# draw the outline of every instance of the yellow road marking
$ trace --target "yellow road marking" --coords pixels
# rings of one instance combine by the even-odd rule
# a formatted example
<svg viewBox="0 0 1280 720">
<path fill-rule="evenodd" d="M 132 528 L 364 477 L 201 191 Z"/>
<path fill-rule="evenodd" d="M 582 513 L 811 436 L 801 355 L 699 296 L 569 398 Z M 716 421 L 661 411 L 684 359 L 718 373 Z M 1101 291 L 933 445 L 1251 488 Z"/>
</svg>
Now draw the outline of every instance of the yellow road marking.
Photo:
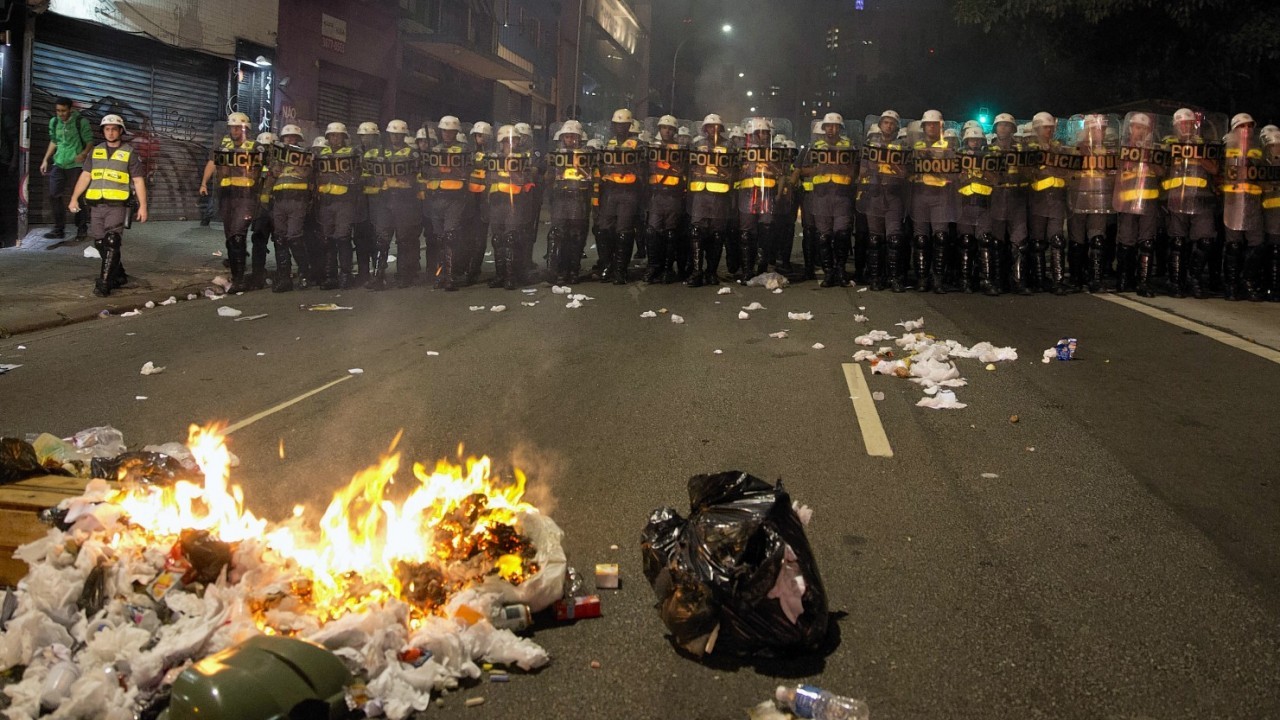
<svg viewBox="0 0 1280 720">
<path fill-rule="evenodd" d="M 223 433 L 228 435 L 281 410 L 285 409 L 305 399 L 350 379 L 355 376 L 348 374 L 314 389 L 236 422 L 226 428 Z"/>
<path fill-rule="evenodd" d="M 842 367 L 868 456 L 881 457 L 893 457 L 893 452 L 867 384 L 861 366 L 856 363 L 843 363 Z"/>
<path fill-rule="evenodd" d="M 1163 321 L 1172 325 L 1193 331 L 1227 345 L 1250 353 L 1280 365 L 1280 352 L 1246 340 L 1237 336 L 1196 322 L 1177 315 L 1124 297 L 1108 294 L 1095 294 L 1093 296 Z"/>
</svg>

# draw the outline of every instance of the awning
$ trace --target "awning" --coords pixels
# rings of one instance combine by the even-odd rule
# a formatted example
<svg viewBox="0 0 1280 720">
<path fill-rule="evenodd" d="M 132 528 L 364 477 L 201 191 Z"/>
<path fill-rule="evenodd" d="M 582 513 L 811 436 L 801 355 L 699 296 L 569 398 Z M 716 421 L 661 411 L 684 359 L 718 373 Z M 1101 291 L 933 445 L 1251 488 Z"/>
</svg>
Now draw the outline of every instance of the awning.
<svg viewBox="0 0 1280 720">
<path fill-rule="evenodd" d="M 478 76 L 495 81 L 529 81 L 533 79 L 532 74 L 492 54 L 479 51 L 458 43 L 440 39 L 431 40 L 426 39 L 407 42 L 410 48 L 425 55 Z"/>
</svg>

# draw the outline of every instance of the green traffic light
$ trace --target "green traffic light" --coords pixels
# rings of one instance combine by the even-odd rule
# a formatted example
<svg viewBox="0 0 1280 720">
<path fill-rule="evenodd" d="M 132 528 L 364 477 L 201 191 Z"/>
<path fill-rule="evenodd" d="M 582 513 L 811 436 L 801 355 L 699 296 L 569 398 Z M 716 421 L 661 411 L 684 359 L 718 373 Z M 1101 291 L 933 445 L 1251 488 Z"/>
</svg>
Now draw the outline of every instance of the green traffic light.
<svg viewBox="0 0 1280 720">
<path fill-rule="evenodd" d="M 988 121 L 988 116 L 984 114 L 985 115 L 980 115 L 978 119 L 979 122 L 985 125 Z"/>
</svg>

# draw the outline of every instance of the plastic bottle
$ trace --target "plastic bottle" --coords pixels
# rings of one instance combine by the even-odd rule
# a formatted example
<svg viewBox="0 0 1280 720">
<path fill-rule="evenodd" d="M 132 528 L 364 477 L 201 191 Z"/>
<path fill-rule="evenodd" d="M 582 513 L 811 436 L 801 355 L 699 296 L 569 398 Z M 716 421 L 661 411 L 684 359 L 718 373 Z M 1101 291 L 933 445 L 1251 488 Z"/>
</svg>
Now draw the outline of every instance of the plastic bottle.
<svg viewBox="0 0 1280 720">
<path fill-rule="evenodd" d="M 810 718 L 814 720 L 869 720 L 869 709 L 865 702 L 851 698 L 836 695 L 816 687 L 807 685 L 801 685 L 791 688 L 778 685 L 775 694 L 775 700 L 802 718 Z"/>
</svg>

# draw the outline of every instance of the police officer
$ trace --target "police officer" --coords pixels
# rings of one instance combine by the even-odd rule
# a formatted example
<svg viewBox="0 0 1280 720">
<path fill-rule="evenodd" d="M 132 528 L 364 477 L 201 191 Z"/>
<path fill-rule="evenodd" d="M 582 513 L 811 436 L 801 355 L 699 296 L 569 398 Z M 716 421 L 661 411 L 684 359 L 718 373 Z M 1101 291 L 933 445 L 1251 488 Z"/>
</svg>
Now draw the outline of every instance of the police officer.
<svg viewBox="0 0 1280 720">
<path fill-rule="evenodd" d="M 680 232 L 684 219 L 686 180 L 686 157 L 678 136 L 678 121 L 673 115 L 664 115 L 657 122 L 658 136 L 652 144 L 654 152 L 650 157 L 648 179 L 648 208 L 644 242 L 647 247 L 648 267 L 645 282 L 650 284 L 673 282 L 677 276 L 671 274 L 672 262 L 676 263 L 681 279 L 687 275 L 686 253 L 680 242 Z"/>
<path fill-rule="evenodd" d="M 722 249 L 729 230 L 733 210 L 731 190 L 734 178 L 733 170 L 736 152 L 725 134 L 725 126 L 719 115 L 713 113 L 706 116 L 701 125 L 702 136 L 695 141 L 690 159 L 689 181 L 690 211 L 689 272 L 685 283 L 690 287 L 719 283 L 718 270 Z"/>
<path fill-rule="evenodd" d="M 867 252 L 868 282 L 873 290 L 883 290 L 885 275 L 893 292 L 905 292 L 906 246 L 903 226 L 906 185 L 906 169 L 901 154 L 907 149 L 905 143 L 899 139 L 901 118 L 895 110 L 886 110 L 875 119 L 875 124 L 867 133 L 865 155 L 857 199 L 857 208 L 866 215 L 868 224 L 868 248 Z M 883 267 L 880 262 L 879 240 L 885 238 Z"/>
<path fill-rule="evenodd" d="M 492 127 L 488 122 L 479 121 L 473 124 L 470 134 L 473 148 L 471 159 L 471 168 L 467 187 L 472 203 L 468 216 L 469 220 L 464 233 L 467 250 L 464 265 L 466 269 L 465 282 L 469 286 L 478 282 L 481 275 L 488 239 L 489 214 L 488 187 L 486 176 L 485 159 L 491 153 Z"/>
<path fill-rule="evenodd" d="M 1108 138 L 1109 124 L 1107 116 L 1099 114 L 1084 115 L 1082 127 L 1074 128 L 1079 134 L 1075 144 L 1075 152 L 1084 158 L 1084 167 L 1071 173 L 1068 196 L 1071 213 L 1068 224 L 1070 247 L 1069 264 L 1074 285 L 1079 289 L 1086 289 L 1093 294 L 1103 289 L 1104 247 L 1108 222 L 1114 211 L 1112 205 L 1115 175 L 1112 165 L 1116 156 L 1115 148 Z"/>
<path fill-rule="evenodd" d="M 263 154 L 264 161 L 261 170 L 262 177 L 259 187 L 257 212 L 250 226 L 250 271 L 246 281 L 246 287 L 253 290 L 262 289 L 266 284 L 265 262 L 275 234 L 275 230 L 272 213 L 272 197 L 266 180 L 269 170 L 269 154 L 279 140 L 277 134 L 270 132 L 263 132 L 258 134 L 256 141 Z"/>
<path fill-rule="evenodd" d="M 324 278 L 322 289 L 346 289 L 353 281 L 353 272 L 351 250 L 353 225 L 361 190 L 360 166 L 356 152 L 348 143 L 349 137 L 346 125 L 340 122 L 331 122 L 326 126 L 324 138 L 327 144 L 318 150 L 316 173 L 317 213 L 323 247 Z"/>
<path fill-rule="evenodd" d="M 313 277 L 304 236 L 305 225 L 310 203 L 313 155 L 302 147 L 303 135 L 299 126 L 290 124 L 283 127 L 280 134 L 280 143 L 272 148 L 263 191 L 271 196 L 272 216 L 275 238 L 276 272 L 271 291 L 278 293 L 293 290 L 291 259 L 297 258 L 300 286 L 306 289 L 309 278 Z"/>
<path fill-rule="evenodd" d="M 935 293 L 944 293 L 944 281 L 947 252 L 951 242 L 949 225 L 954 219 L 956 176 L 949 172 L 913 172 L 912 183 L 911 217 L 913 225 L 912 254 L 916 278 L 916 289 L 922 292 L 932 288 Z M 913 158 L 918 161 L 923 158 L 944 160 L 954 154 L 954 146 L 943 134 L 943 117 L 938 110 L 927 110 L 920 121 L 921 134 L 913 141 Z"/>
<path fill-rule="evenodd" d="M 1171 153 L 1167 179 L 1162 183 L 1168 220 L 1167 233 L 1169 237 L 1168 276 L 1171 295 L 1180 298 L 1189 293 L 1199 299 L 1205 298 L 1202 277 L 1217 234 L 1214 218 L 1217 202 L 1211 182 L 1221 167 L 1215 151 L 1221 147 L 1207 143 L 1201 132 L 1202 118 L 1188 108 L 1179 108 L 1173 116 L 1174 132 L 1164 138 L 1164 146 Z"/>
<path fill-rule="evenodd" d="M 994 186 L 989 207 L 991 230 L 997 246 L 992 252 L 993 258 L 1009 258 L 1008 277 L 1012 291 L 1024 295 L 1030 294 L 1027 263 L 1029 259 L 1027 213 L 1028 168 L 1021 164 L 1021 153 L 1025 148 L 1021 139 L 1016 136 L 1017 124 L 1012 114 L 1000 113 L 994 119 L 995 136 L 990 140 L 989 150 L 993 153 L 1006 155 L 1016 153 L 1014 162 L 1002 165 Z M 992 278 L 998 289 L 1004 285 L 1002 274 L 998 273 Z"/>
<path fill-rule="evenodd" d="M 251 289 L 245 282 L 248 227 L 256 215 L 259 200 L 255 188 L 259 183 L 263 160 L 261 148 L 247 136 L 250 121 L 246 113 L 234 112 L 227 117 L 228 135 L 223 137 L 217 149 L 212 152 L 203 172 L 200 188 L 200 195 L 208 195 L 210 179 L 217 173 L 219 198 L 218 203 L 221 212 L 229 264 L 232 278 L 228 293 L 242 292 Z"/>
<path fill-rule="evenodd" d="M 766 271 L 769 259 L 774 255 L 772 244 L 774 237 L 773 222 L 778 206 L 778 198 L 788 177 L 782 162 L 773 158 L 777 153 L 772 142 L 773 125 L 767 117 L 753 117 L 748 120 L 744 147 L 735 184 L 738 207 L 740 264 L 736 280 L 744 285 L 754 276 Z"/>
<path fill-rule="evenodd" d="M 548 155 L 547 186 L 550 199 L 550 228 L 548 232 L 548 282 L 567 284 L 576 283 L 580 272 L 582 255 L 587 236 L 593 183 L 592 168 L 595 153 L 587 152 L 583 145 L 584 129 L 578 120 L 566 120 L 556 133 L 557 148 Z"/>
<path fill-rule="evenodd" d="M 376 267 L 376 233 L 373 225 L 371 208 L 374 198 L 380 190 L 380 182 L 374 182 L 369 168 L 364 165 L 363 158 L 372 150 L 379 147 L 381 140 L 376 122 L 366 121 L 359 124 L 357 131 L 359 145 L 354 148 L 355 155 L 361 159 L 360 172 L 362 188 L 356 203 L 356 211 L 352 242 L 355 259 L 355 275 L 352 281 L 358 285 L 367 283 L 371 278 L 371 269 Z"/>
<path fill-rule="evenodd" d="M 84 163 L 84 167 L 71 194 L 68 209 L 73 215 L 80 212 L 79 199 L 82 193 L 90 209 L 90 236 L 101 257 L 100 271 L 93 290 L 96 296 L 105 297 L 128 280 L 121 259 L 123 230 L 129 219 L 131 192 L 137 203 L 136 218 L 140 223 L 147 220 L 148 208 L 146 188 L 140 156 L 130 144 L 122 140 L 126 125 L 118 114 L 107 114 L 100 122 L 105 142 L 94 146 Z"/>
<path fill-rule="evenodd" d="M 467 187 L 470 160 L 468 147 L 460 136 L 462 129 L 460 120 L 456 116 L 446 115 L 438 123 L 439 142 L 430 149 L 425 168 L 427 195 L 430 206 L 430 216 L 435 235 L 439 238 L 442 246 L 442 259 L 440 286 L 447 291 L 455 290 L 462 279 L 463 265 L 467 249 L 463 223 L 469 214 L 471 203 Z"/>
<path fill-rule="evenodd" d="M 386 126 L 387 138 L 384 144 L 366 151 L 363 158 L 371 173 L 371 181 L 378 191 L 370 198 L 370 210 L 377 240 L 377 263 L 368 287 L 373 290 L 381 290 L 386 288 L 386 272 L 392 239 L 396 239 L 397 251 L 396 283 L 400 288 L 412 286 L 420 270 L 421 203 L 414 187 L 414 176 L 418 160 L 418 151 L 404 143 L 409 131 L 406 121 L 395 119 Z"/>
<path fill-rule="evenodd" d="M 959 207 L 957 230 L 960 235 L 959 279 L 962 292 L 971 293 L 975 259 L 980 288 L 987 296 L 999 295 L 999 250 L 991 231 L 990 200 L 994 190 L 995 172 L 986 162 L 991 154 L 986 145 L 986 137 L 980 125 L 970 125 L 963 133 L 960 151 L 962 166 L 958 183 Z"/>
<path fill-rule="evenodd" d="M 1057 138 L 1057 118 L 1046 112 L 1038 112 L 1032 119 L 1033 135 L 1027 145 L 1028 149 L 1045 151 L 1046 162 L 1038 165 L 1032 172 L 1029 212 L 1029 241 L 1035 243 L 1033 258 L 1033 278 L 1039 291 L 1051 291 L 1058 295 L 1065 295 L 1066 241 L 1064 230 L 1067 207 L 1066 193 L 1067 173 L 1057 165 L 1055 158 L 1064 157 L 1062 142 Z"/>
<path fill-rule="evenodd" d="M 599 171 L 600 179 L 600 202 L 597 223 L 601 240 L 603 241 L 601 258 L 604 259 L 603 249 L 611 248 L 608 276 L 614 284 L 626 284 L 628 267 L 630 263 L 636 235 L 636 219 L 641 210 L 641 188 L 639 177 L 641 170 L 638 141 L 631 133 L 633 117 L 629 109 L 617 109 L 611 117 L 612 136 L 606 142 Z"/>
<path fill-rule="evenodd" d="M 498 164 L 489 167 L 487 174 L 489 189 L 490 221 L 497 273 L 496 282 L 505 289 L 512 290 L 522 281 L 524 259 L 519 253 L 521 234 L 526 230 L 533 207 L 534 169 L 531 155 L 521 149 L 520 135 L 513 125 L 503 125 L 498 132 L 499 148 L 496 156 L 490 160 Z"/>
<path fill-rule="evenodd" d="M 1229 133 L 1225 141 L 1221 190 L 1223 195 L 1223 220 L 1225 228 L 1225 243 L 1223 251 L 1223 274 L 1224 296 L 1227 300 L 1262 300 L 1258 284 L 1265 231 L 1262 209 L 1263 188 L 1260 182 L 1252 176 L 1253 169 L 1264 164 L 1262 144 L 1256 133 L 1254 119 L 1247 113 L 1237 113 L 1231 120 Z"/>
<path fill-rule="evenodd" d="M 822 122 L 823 135 L 812 143 L 810 157 L 817 151 L 828 162 L 814 162 L 801 168 L 800 174 L 809 184 L 808 212 L 812 214 L 818 254 L 825 274 L 821 287 L 845 286 L 844 267 L 850 254 L 853 211 L 854 165 L 835 162 L 839 158 L 831 156 L 838 151 L 852 151 L 852 142 L 844 133 L 844 119 L 839 113 L 832 112 L 825 115 Z M 868 241 L 868 264 L 875 264 L 870 270 L 872 277 L 880 274 L 879 258 L 883 234 L 870 234 Z"/>
<path fill-rule="evenodd" d="M 1159 196 L 1164 167 L 1151 154 L 1157 147 L 1152 118 L 1148 113 L 1136 112 L 1126 116 L 1121 141 L 1127 157 L 1122 157 L 1118 168 L 1113 205 L 1117 213 L 1117 279 L 1116 292 L 1126 292 L 1130 289 L 1136 267 L 1136 292 L 1142 297 L 1155 297 L 1151 282 L 1154 269 L 1154 250 L 1156 235 L 1159 228 Z"/>
</svg>

